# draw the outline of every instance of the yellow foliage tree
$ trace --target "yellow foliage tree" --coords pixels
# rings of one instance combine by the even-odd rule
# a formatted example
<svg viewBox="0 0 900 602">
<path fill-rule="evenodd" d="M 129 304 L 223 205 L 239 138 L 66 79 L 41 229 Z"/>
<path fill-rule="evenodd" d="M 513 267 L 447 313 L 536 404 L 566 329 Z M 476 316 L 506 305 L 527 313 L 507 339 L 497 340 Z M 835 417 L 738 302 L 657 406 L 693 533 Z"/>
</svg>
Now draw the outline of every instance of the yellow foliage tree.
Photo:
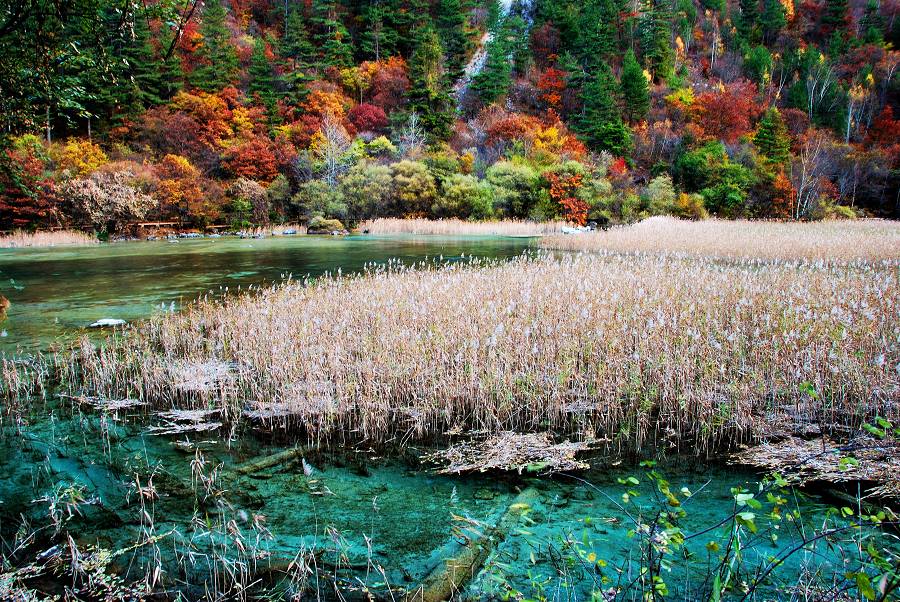
<svg viewBox="0 0 900 602">
<path fill-rule="evenodd" d="M 87 139 L 70 139 L 60 148 L 55 148 L 51 154 L 59 169 L 67 172 L 74 177 L 82 177 L 95 171 L 104 164 L 108 162 L 108 157 L 100 147 Z"/>
</svg>

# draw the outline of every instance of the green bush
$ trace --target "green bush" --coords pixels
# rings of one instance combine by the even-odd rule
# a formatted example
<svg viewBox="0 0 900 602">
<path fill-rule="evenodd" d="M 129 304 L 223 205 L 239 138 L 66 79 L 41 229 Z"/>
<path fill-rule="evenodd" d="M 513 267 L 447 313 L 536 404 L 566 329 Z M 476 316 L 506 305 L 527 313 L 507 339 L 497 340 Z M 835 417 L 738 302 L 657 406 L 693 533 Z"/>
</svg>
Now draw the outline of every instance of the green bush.
<svg viewBox="0 0 900 602">
<path fill-rule="evenodd" d="M 655 177 L 647 186 L 644 190 L 642 196 L 642 200 L 648 212 L 652 215 L 661 215 L 674 213 L 677 195 L 672 180 L 671 176 L 666 174 Z"/>
<path fill-rule="evenodd" d="M 354 166 L 345 174 L 340 183 L 340 189 L 347 207 L 347 217 L 350 223 L 356 223 L 362 220 L 387 214 L 393 188 L 393 178 L 389 167 L 366 162 L 362 162 Z"/>
<path fill-rule="evenodd" d="M 322 216 L 335 219 L 346 220 L 348 208 L 340 188 L 335 187 L 322 180 L 312 180 L 301 185 L 291 202 L 297 213 L 302 219 L 310 220 L 315 216 Z"/>
<path fill-rule="evenodd" d="M 432 206 L 432 215 L 437 218 L 458 218 L 487 219 L 494 216 L 494 189 L 489 183 L 468 175 L 456 174 L 451 176 L 444 182 L 441 195 Z"/>
<path fill-rule="evenodd" d="M 437 191 L 434 178 L 423 163 L 409 160 L 405 160 L 390 165 L 393 183 L 393 191 L 392 191 L 394 214 L 401 216 L 423 216 L 429 213 L 437 195 Z"/>
<path fill-rule="evenodd" d="M 500 161 L 491 166 L 486 173 L 486 180 L 494 187 L 495 207 L 496 212 L 503 217 L 524 218 L 528 216 L 535 205 L 538 201 L 540 180 L 538 173 L 528 165 L 506 161 Z"/>
<path fill-rule="evenodd" d="M 313 216 L 309 221 L 307 225 L 307 232 L 312 234 L 321 233 L 341 232 L 346 230 L 341 221 L 336 219 L 328 219 L 321 216 Z"/>
</svg>

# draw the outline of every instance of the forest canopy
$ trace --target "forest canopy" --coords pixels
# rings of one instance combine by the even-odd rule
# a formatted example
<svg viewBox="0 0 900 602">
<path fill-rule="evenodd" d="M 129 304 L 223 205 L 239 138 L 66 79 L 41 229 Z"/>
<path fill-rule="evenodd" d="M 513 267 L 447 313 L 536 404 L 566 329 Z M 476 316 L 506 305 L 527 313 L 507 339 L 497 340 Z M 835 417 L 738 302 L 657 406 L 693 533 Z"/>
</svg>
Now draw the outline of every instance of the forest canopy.
<svg viewBox="0 0 900 602">
<path fill-rule="evenodd" d="M 864 215 L 896 216 L 900 210 L 900 113 L 897 72 L 900 4 L 895 0 L 676 0 L 362 0 L 177 0 L 173 1 L 10 0 L 0 15 L 0 229 L 79 226 L 117 233 L 137 219 L 172 220 L 187 228 L 226 223 L 237 227 L 324 217 L 350 225 L 375 216 L 557 219 L 602 224 L 632 221 L 651 214 L 802 219 Z"/>
</svg>

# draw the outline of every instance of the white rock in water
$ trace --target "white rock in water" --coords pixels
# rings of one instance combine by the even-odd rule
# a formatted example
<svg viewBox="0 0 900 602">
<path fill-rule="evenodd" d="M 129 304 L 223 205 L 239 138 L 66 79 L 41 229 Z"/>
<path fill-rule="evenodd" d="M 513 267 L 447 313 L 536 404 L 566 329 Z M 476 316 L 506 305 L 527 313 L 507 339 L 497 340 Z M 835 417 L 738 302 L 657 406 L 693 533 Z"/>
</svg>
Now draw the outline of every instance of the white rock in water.
<svg viewBox="0 0 900 602">
<path fill-rule="evenodd" d="M 90 328 L 112 327 L 125 325 L 127 322 L 122 319 L 105 318 L 97 321 L 89 325 Z"/>
</svg>

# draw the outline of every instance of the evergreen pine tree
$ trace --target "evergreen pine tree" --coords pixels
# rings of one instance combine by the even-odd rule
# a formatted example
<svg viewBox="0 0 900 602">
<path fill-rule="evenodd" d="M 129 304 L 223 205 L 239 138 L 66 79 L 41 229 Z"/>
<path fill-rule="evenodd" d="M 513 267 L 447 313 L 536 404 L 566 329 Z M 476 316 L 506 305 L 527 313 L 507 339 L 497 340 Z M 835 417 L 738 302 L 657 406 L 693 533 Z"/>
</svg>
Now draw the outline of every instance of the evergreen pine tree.
<svg viewBox="0 0 900 602">
<path fill-rule="evenodd" d="M 279 53 L 281 57 L 288 60 L 292 69 L 302 69 L 309 68 L 315 56 L 316 50 L 310 40 L 310 36 L 307 30 L 301 7 L 295 7 L 289 11 L 285 22 L 284 31 L 279 46 Z"/>
<path fill-rule="evenodd" d="M 316 27 L 316 37 L 319 47 L 319 53 L 321 58 L 320 66 L 324 68 L 331 67 L 343 68 L 353 66 L 353 51 L 349 33 L 340 18 L 338 2 L 334 0 L 314 0 L 312 12 L 316 16 L 313 20 Z"/>
<path fill-rule="evenodd" d="M 656 80 L 667 80 L 673 75 L 674 67 L 674 52 L 671 41 L 671 13 L 665 0 L 649 0 L 645 8 L 639 24 L 639 32 L 642 52 L 646 66 Z"/>
<path fill-rule="evenodd" d="M 621 77 L 621 86 L 625 115 L 629 122 L 633 123 L 641 121 L 646 117 L 650 104 L 649 88 L 647 80 L 632 50 L 628 49 L 624 59 Z"/>
<path fill-rule="evenodd" d="M 450 79 L 454 81 L 462 76 L 466 58 L 468 42 L 465 29 L 466 25 L 466 18 L 460 0 L 440 0 L 436 16 L 435 23 L 441 36 L 446 57 L 447 68 Z"/>
<path fill-rule="evenodd" d="M 125 47 L 122 53 L 130 68 L 131 83 L 134 87 L 138 103 L 144 108 L 160 104 L 173 93 L 176 82 L 167 81 L 162 61 L 157 58 L 155 49 L 152 43 L 150 31 L 145 16 L 140 14 L 135 17 L 133 32 L 133 42 Z"/>
<path fill-rule="evenodd" d="M 618 49 L 618 27 L 619 12 L 613 0 L 591 0 L 582 8 L 578 25 L 578 42 L 577 47 L 580 52 L 579 57 L 582 62 L 589 70 L 593 70 L 601 62 L 610 58 L 615 55 Z"/>
<path fill-rule="evenodd" d="M 425 28 L 416 35 L 418 43 L 409 60 L 409 71 L 410 87 L 407 94 L 409 109 L 419 115 L 421 124 L 432 141 L 447 139 L 453 121 L 452 100 L 447 91 L 447 84 L 443 61 L 443 55 L 439 38 L 435 30 L 430 26 Z"/>
<path fill-rule="evenodd" d="M 869 0 L 866 7 L 864 14 L 860 21 L 860 39 L 867 44 L 871 44 L 880 45 L 884 43 L 884 21 L 880 13 L 880 9 L 877 0 Z"/>
<path fill-rule="evenodd" d="M 754 143 L 761 154 L 774 164 L 785 165 L 790 157 L 790 139 L 784 122 L 777 108 L 770 108 L 760 122 L 757 132 L 754 138 Z"/>
<path fill-rule="evenodd" d="M 738 32 L 746 43 L 754 44 L 759 41 L 759 0 L 739 0 L 739 6 L 740 12 L 735 24 Z"/>
<path fill-rule="evenodd" d="M 630 130 L 622 121 L 617 103 L 618 87 L 610 68 L 606 63 L 601 63 L 592 79 L 585 84 L 581 97 L 583 104 L 582 116 L 578 121 L 579 130 L 584 136 L 589 145 L 598 150 L 606 150 L 617 156 L 625 156 L 630 146 Z"/>
<path fill-rule="evenodd" d="M 848 0 L 827 0 L 822 18 L 822 33 L 827 34 L 838 32 L 843 36 L 845 35 L 848 19 Z"/>
<path fill-rule="evenodd" d="M 191 81 L 194 86 L 208 92 L 214 92 L 234 83 L 239 67 L 238 57 L 235 49 L 231 42 L 230 32 L 226 24 L 227 12 L 220 0 L 209 0 L 205 7 L 199 31 L 202 39 L 201 44 L 197 52 L 199 63 L 191 75 Z"/>
<path fill-rule="evenodd" d="M 761 23 L 765 44 L 772 44 L 777 38 L 782 29 L 786 26 L 786 10 L 781 0 L 764 0 L 764 9 L 761 18 Z"/>
<path fill-rule="evenodd" d="M 379 60 L 384 57 L 394 55 L 397 51 L 398 33 L 391 23 L 391 14 L 384 0 L 370 0 L 365 3 L 360 12 L 361 24 L 359 35 L 359 48 L 365 57 Z"/>
<path fill-rule="evenodd" d="M 266 44 L 262 38 L 257 38 L 255 41 L 248 73 L 249 78 L 248 91 L 249 95 L 257 95 L 266 107 L 273 107 L 275 103 L 275 82 L 273 66 L 266 54 Z"/>
<path fill-rule="evenodd" d="M 507 92 L 511 81 L 512 66 L 509 55 L 509 40 L 507 36 L 508 31 L 501 23 L 493 38 L 487 45 L 485 62 L 481 70 L 472 78 L 471 87 L 484 103 L 491 103 Z"/>
</svg>

